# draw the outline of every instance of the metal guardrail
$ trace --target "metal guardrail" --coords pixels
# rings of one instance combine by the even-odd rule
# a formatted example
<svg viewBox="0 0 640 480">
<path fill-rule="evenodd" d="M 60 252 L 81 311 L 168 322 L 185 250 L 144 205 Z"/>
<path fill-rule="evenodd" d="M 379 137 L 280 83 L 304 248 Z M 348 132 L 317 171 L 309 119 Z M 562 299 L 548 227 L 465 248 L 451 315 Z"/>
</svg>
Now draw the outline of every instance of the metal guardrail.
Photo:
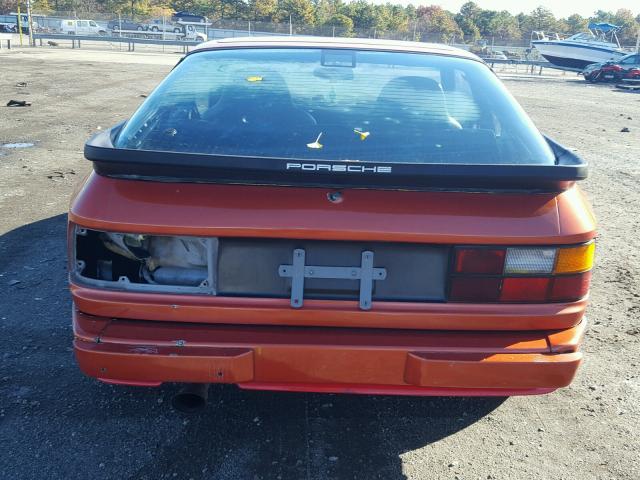
<svg viewBox="0 0 640 480">
<path fill-rule="evenodd" d="M 81 48 L 81 41 L 94 42 L 104 42 L 128 44 L 128 51 L 135 51 L 135 44 L 178 46 L 183 47 L 183 52 L 187 54 L 189 46 L 198 46 L 201 42 L 197 41 L 174 39 L 159 39 L 137 38 L 122 36 L 102 36 L 80 35 L 33 33 L 34 42 L 38 41 L 41 47 L 43 44 L 43 40 L 49 40 L 53 41 L 60 40 L 71 40 L 72 44 L 72 48 Z M 144 35 L 149 32 L 143 32 L 139 35 Z"/>
<path fill-rule="evenodd" d="M 491 64 L 503 64 L 526 65 L 533 65 L 544 64 L 543 66 L 550 62 L 545 61 L 514 59 L 499 59 L 485 58 L 481 57 L 486 63 Z"/>
<path fill-rule="evenodd" d="M 526 60 L 504 59 L 494 59 L 486 58 L 483 60 L 493 68 L 495 64 L 512 65 L 524 65 L 530 68 L 532 74 L 537 66 L 540 69 L 538 73 L 540 76 L 543 68 L 548 68 L 565 71 L 569 71 L 579 73 L 583 70 L 581 69 L 572 68 L 566 67 L 561 67 L 553 64 L 545 60 L 543 61 Z"/>
</svg>

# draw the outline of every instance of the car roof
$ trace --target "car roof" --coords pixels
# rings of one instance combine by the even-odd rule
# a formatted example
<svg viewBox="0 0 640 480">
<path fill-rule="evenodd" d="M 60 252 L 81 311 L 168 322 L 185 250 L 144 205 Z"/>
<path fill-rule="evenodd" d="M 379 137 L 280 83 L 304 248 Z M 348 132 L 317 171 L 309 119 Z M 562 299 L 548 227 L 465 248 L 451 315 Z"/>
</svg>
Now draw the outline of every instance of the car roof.
<svg viewBox="0 0 640 480">
<path fill-rule="evenodd" d="M 353 49 L 377 51 L 386 51 L 410 53 L 422 53 L 465 58 L 485 63 L 479 57 L 468 51 L 443 44 L 390 40 L 355 38 L 346 38 L 299 36 L 275 36 L 258 36 L 227 38 L 204 42 L 195 47 L 190 53 L 235 47 L 242 48 L 267 48 L 271 47 L 280 48 L 284 47 L 291 48 L 316 48 Z"/>
</svg>

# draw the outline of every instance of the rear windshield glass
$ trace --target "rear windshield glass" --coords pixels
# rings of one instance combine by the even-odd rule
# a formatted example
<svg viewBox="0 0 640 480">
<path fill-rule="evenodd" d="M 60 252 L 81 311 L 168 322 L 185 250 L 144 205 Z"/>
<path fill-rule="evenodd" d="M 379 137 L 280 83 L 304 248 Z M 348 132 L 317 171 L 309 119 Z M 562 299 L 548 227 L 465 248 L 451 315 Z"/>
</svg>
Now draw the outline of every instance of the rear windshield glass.
<svg viewBox="0 0 640 480">
<path fill-rule="evenodd" d="M 261 48 L 205 51 L 190 55 L 161 83 L 126 124 L 114 143 L 118 148 L 264 158 L 375 162 L 485 164 L 554 164 L 554 156 L 544 139 L 521 108 L 487 66 L 472 60 L 437 55 L 351 50 Z"/>
</svg>

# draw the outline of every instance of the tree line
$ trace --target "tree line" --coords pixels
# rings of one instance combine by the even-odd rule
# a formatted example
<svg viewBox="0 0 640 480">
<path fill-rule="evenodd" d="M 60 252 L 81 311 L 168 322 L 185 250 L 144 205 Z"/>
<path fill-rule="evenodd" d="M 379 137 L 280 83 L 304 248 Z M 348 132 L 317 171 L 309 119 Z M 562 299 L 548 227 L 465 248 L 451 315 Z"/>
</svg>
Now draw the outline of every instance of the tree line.
<svg viewBox="0 0 640 480">
<path fill-rule="evenodd" d="M 635 15 L 630 9 L 620 9 L 615 12 L 599 10 L 587 18 L 574 14 L 564 18 L 556 18 L 550 10 L 541 6 L 528 13 L 512 14 L 508 12 L 484 9 L 471 1 L 466 3 L 455 13 L 434 5 L 422 6 L 391 4 L 372 4 L 364 0 L 347 1 L 341 0 L 32 0 L 33 9 L 43 13 L 56 11 L 73 12 L 78 15 L 85 14 L 107 13 L 118 14 L 132 19 L 170 14 L 174 11 L 187 11 L 206 16 L 212 21 L 236 20 L 246 22 L 268 22 L 274 24 L 292 23 L 298 26 L 321 27 L 337 29 L 340 35 L 355 35 L 373 31 L 374 35 L 382 37 L 397 34 L 405 38 L 421 39 L 444 42 L 461 41 L 473 43 L 481 39 L 503 42 L 528 41 L 532 31 L 540 31 L 570 34 L 586 30 L 589 22 L 609 22 L 624 27 L 619 36 L 622 43 L 628 45 L 635 44 L 640 26 L 640 14 Z M 0 11 L 15 11 L 17 0 L 0 0 Z"/>
</svg>

